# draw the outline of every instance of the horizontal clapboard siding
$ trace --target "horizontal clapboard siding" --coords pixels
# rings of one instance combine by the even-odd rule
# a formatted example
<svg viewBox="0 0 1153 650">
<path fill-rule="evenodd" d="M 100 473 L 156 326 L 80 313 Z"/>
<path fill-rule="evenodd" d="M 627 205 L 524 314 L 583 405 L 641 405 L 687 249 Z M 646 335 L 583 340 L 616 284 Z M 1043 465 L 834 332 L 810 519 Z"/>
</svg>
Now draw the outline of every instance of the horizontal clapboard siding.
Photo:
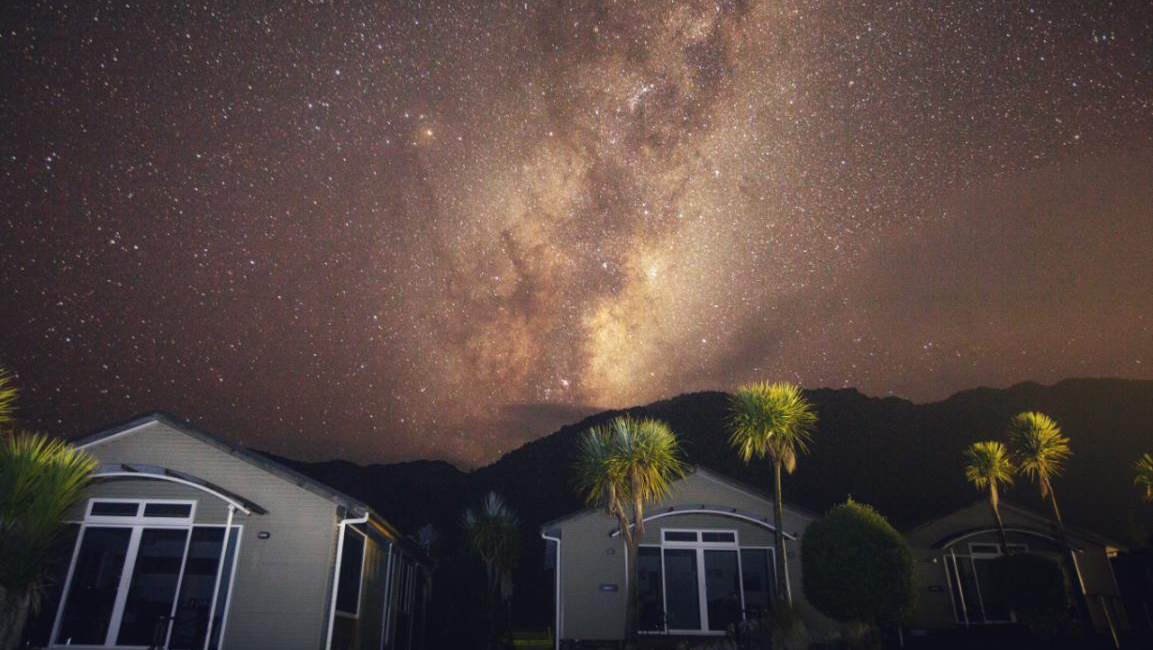
<svg viewBox="0 0 1153 650">
<path fill-rule="evenodd" d="M 129 433 L 92 444 L 87 450 L 104 463 L 144 464 L 160 466 L 197 476 L 260 505 L 269 513 L 246 516 L 237 511 L 234 523 L 244 528 L 224 645 L 230 650 L 250 648 L 282 648 L 288 650 L 316 650 L 324 646 L 337 532 L 337 505 L 328 500 L 225 451 L 160 422 L 153 422 Z M 227 515 L 226 506 L 216 497 L 185 486 L 160 481 L 135 479 L 100 482 L 89 488 L 88 495 L 122 498 L 191 498 L 198 501 L 198 522 L 222 523 Z M 259 539 L 258 533 L 268 533 L 267 539 Z"/>
</svg>

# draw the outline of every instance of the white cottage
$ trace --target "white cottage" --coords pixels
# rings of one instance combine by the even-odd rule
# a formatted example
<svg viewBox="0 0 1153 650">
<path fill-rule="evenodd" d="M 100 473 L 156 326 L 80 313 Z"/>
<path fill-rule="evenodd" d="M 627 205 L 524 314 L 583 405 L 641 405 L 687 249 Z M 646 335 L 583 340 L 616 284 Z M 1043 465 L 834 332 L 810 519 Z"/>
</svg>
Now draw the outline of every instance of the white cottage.
<svg viewBox="0 0 1153 650">
<path fill-rule="evenodd" d="M 773 603 L 776 580 L 772 499 L 767 494 L 698 466 L 689 475 L 673 483 L 670 495 L 646 509 L 645 524 L 636 571 L 626 576 L 625 550 L 615 518 L 600 510 L 587 509 L 541 526 L 541 536 L 550 545 L 549 556 L 554 559 L 556 645 L 561 647 L 575 643 L 619 640 L 624 637 L 626 580 L 638 579 L 640 606 L 638 628 L 642 634 L 720 636 L 736 621 L 764 615 Z M 788 564 L 787 583 L 792 600 L 800 609 L 816 639 L 835 633 L 836 625 L 809 606 L 802 593 L 800 541 L 815 515 L 786 504 L 783 513 Z"/>
<path fill-rule="evenodd" d="M 39 618 L 28 629 L 28 640 L 37 646 L 78 648 L 142 648 L 151 646 L 185 650 L 331 650 L 335 649 L 416 650 L 422 647 L 429 572 L 423 551 L 365 504 L 258 454 L 165 414 L 154 413 L 74 442 L 101 462 L 94 481 L 69 517 L 69 533 L 60 543 L 55 592 Z"/>
</svg>

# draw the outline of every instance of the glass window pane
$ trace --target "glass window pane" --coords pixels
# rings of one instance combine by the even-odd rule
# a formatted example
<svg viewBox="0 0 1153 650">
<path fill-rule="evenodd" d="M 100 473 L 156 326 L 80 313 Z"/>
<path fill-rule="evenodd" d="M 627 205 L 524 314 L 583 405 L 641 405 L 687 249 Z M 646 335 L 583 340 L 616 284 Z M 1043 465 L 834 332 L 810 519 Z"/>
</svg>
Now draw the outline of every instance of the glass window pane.
<svg viewBox="0 0 1153 650">
<path fill-rule="evenodd" d="M 361 574 L 365 540 L 363 535 L 350 528 L 346 530 L 342 554 L 336 607 L 338 611 L 357 615 L 360 596 Z"/>
<path fill-rule="evenodd" d="M 770 551 L 766 549 L 741 549 L 741 558 L 743 585 L 745 601 L 746 615 L 749 619 L 766 617 L 771 607 L 775 590 L 775 575 L 772 569 Z"/>
<path fill-rule="evenodd" d="M 704 550 L 706 595 L 708 619 L 708 630 L 723 631 L 741 619 L 741 600 L 737 553 L 735 550 Z"/>
<path fill-rule="evenodd" d="M 61 622 L 57 642 L 63 644 L 104 644 L 132 532 L 129 528 L 106 528 L 88 527 L 84 532 Z"/>
<path fill-rule="evenodd" d="M 698 540 L 696 532 L 670 531 L 664 531 L 664 539 L 667 541 L 694 542 Z"/>
<path fill-rule="evenodd" d="M 973 563 L 980 593 L 982 606 L 986 621 L 996 621 L 1001 622 L 1010 620 L 1010 609 L 1007 603 L 999 599 L 992 586 L 993 559 L 974 559 Z"/>
<path fill-rule="evenodd" d="M 699 630 L 701 626 L 699 603 L 699 587 L 696 551 L 691 549 L 664 549 L 666 589 L 667 620 L 668 628 L 672 630 Z"/>
<path fill-rule="evenodd" d="M 953 571 L 950 576 L 953 585 L 957 590 L 958 605 L 964 604 L 960 613 L 962 621 L 967 613 L 969 623 L 979 623 L 984 621 L 979 599 L 976 582 L 968 556 L 957 555 L 951 567 Z M 949 559 L 954 560 L 951 554 Z"/>
<path fill-rule="evenodd" d="M 731 532 L 702 532 L 702 542 L 736 542 L 735 534 Z"/>
<path fill-rule="evenodd" d="M 139 508 L 139 503 L 107 502 L 94 502 L 91 507 L 91 515 L 96 516 L 116 516 L 133 517 L 137 515 Z"/>
<path fill-rule="evenodd" d="M 178 599 L 178 604 L 172 630 L 170 647 L 175 650 L 196 649 L 202 648 L 206 631 L 225 530 L 221 527 L 195 527 L 193 530 Z"/>
<path fill-rule="evenodd" d="M 25 640 L 33 647 L 43 647 L 49 645 L 51 632 L 63 594 L 66 579 L 81 527 L 75 524 L 68 524 L 52 542 L 45 569 L 45 580 L 42 594 L 43 598 L 39 612 L 32 612 L 25 629 Z"/>
<path fill-rule="evenodd" d="M 191 504 L 159 503 L 149 503 L 145 505 L 144 517 L 162 517 L 185 518 L 190 517 L 192 508 Z"/>
<path fill-rule="evenodd" d="M 664 631 L 663 596 L 661 577 L 661 549 L 656 547 L 642 547 L 638 549 L 637 572 L 639 606 L 638 611 L 638 629 L 645 631 Z"/>
<path fill-rule="evenodd" d="M 213 615 L 211 638 L 208 646 L 209 650 L 215 650 L 219 647 L 221 634 L 225 620 L 224 619 L 227 608 L 233 569 L 240 537 L 240 527 L 234 526 L 228 541 L 228 545 L 225 555 L 220 584 L 216 597 L 216 605 Z"/>
<path fill-rule="evenodd" d="M 157 641 L 163 642 L 163 636 L 157 637 L 167 626 L 161 627 L 171 612 L 189 531 L 185 529 L 143 529 L 141 535 L 140 544 L 117 639 L 119 645 L 147 646 Z"/>
</svg>

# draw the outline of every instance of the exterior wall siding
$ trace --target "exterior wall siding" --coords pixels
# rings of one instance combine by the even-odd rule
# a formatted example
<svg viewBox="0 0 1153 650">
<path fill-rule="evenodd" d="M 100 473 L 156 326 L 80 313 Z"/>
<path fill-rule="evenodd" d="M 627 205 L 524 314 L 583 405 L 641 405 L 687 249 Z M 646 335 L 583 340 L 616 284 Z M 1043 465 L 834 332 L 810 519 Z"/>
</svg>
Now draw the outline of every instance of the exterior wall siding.
<svg viewBox="0 0 1153 650">
<path fill-rule="evenodd" d="M 261 505 L 269 514 L 246 516 L 238 510 L 233 523 L 244 528 L 224 639 L 225 649 L 272 648 L 316 650 L 324 646 L 334 563 L 337 528 L 337 506 L 326 499 L 235 456 L 157 421 L 130 433 L 91 445 L 86 449 L 104 463 L 138 463 L 162 466 L 197 476 Z M 123 498 L 196 498 L 199 523 L 223 523 L 227 515 L 225 505 L 213 495 L 182 485 L 153 480 L 118 480 L 96 483 L 89 491 L 90 495 Z M 267 539 L 258 539 L 258 533 L 268 533 Z"/>
</svg>

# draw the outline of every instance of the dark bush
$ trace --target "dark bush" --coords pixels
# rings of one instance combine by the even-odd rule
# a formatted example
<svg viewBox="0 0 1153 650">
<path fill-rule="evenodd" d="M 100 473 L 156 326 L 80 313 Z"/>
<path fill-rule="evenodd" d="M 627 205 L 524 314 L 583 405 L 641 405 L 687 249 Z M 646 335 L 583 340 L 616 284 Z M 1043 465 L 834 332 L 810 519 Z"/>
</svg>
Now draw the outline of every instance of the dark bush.
<svg viewBox="0 0 1153 650">
<path fill-rule="evenodd" d="M 991 573 L 991 588 L 998 597 L 1009 606 L 1020 622 L 1039 635 L 1046 637 L 1061 633 L 1067 620 L 1067 599 L 1064 575 L 1057 561 L 1032 553 L 1019 553 L 999 558 L 994 562 Z"/>
<path fill-rule="evenodd" d="M 872 507 L 850 501 L 834 507 L 823 517 L 809 526 L 802 541 L 803 584 L 806 597 L 813 606 L 828 616 L 841 622 L 860 621 L 875 624 L 898 623 L 913 611 L 915 604 L 914 575 L 914 560 L 906 540 Z"/>
</svg>

